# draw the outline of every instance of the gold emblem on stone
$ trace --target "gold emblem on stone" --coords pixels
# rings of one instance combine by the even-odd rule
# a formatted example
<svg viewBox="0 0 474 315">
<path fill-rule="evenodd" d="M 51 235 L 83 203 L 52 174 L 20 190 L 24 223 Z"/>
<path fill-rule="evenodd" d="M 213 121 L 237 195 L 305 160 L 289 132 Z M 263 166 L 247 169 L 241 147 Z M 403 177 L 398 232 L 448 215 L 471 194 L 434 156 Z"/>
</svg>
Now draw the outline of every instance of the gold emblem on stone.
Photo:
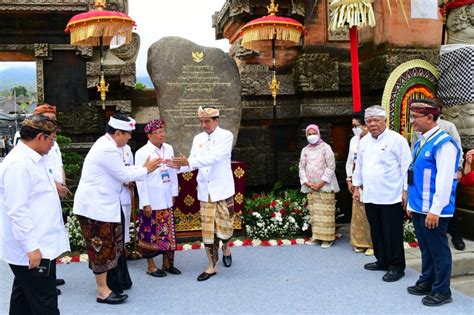
<svg viewBox="0 0 474 315">
<path fill-rule="evenodd" d="M 189 207 L 193 204 L 195 200 L 192 196 L 188 195 L 187 195 L 184 200 L 184 203 Z"/>
<path fill-rule="evenodd" d="M 190 181 L 193 177 L 193 173 L 191 172 L 185 172 L 187 173 L 183 173 L 182 177 L 183 175 L 183 177 L 186 181 Z"/>
<path fill-rule="evenodd" d="M 197 63 L 199 63 L 203 61 L 204 53 L 202 52 L 192 52 L 192 56 L 194 61 Z"/>
<path fill-rule="evenodd" d="M 238 178 L 240 179 L 245 173 L 245 172 L 241 167 L 237 167 L 234 172 L 234 175 Z"/>
<path fill-rule="evenodd" d="M 240 193 L 237 193 L 234 197 L 235 202 L 240 205 L 241 204 L 243 203 L 244 197 L 242 194 L 243 193 L 238 192 Z"/>
</svg>

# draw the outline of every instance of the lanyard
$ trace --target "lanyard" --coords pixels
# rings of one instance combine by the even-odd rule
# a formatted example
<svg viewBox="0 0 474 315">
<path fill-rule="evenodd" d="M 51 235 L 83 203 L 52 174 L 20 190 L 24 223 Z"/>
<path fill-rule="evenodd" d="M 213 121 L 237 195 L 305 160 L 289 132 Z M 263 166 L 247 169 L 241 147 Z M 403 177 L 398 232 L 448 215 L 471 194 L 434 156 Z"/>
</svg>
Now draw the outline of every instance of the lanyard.
<svg viewBox="0 0 474 315">
<path fill-rule="evenodd" d="M 432 134 L 426 139 L 422 145 L 420 140 L 420 145 L 418 147 L 416 151 L 412 162 L 411 165 L 415 165 L 414 164 L 418 156 L 421 151 L 422 147 L 423 146 L 429 141 L 431 137 L 438 133 L 439 129 Z"/>
</svg>

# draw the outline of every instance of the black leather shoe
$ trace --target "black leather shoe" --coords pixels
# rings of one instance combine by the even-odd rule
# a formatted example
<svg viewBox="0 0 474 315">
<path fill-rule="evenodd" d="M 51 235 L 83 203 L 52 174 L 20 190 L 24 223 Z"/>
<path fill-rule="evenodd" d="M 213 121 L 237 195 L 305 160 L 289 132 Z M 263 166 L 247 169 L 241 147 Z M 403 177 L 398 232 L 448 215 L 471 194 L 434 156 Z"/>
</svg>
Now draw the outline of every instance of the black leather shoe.
<svg viewBox="0 0 474 315">
<path fill-rule="evenodd" d="M 158 269 L 155 271 L 151 272 L 147 271 L 146 273 L 151 276 L 156 277 L 164 277 L 168 275 L 162 270 Z"/>
<path fill-rule="evenodd" d="M 422 299 L 422 303 L 427 306 L 440 306 L 444 304 L 450 303 L 452 302 L 452 298 L 450 293 L 448 294 L 430 293 L 430 294 L 426 296 Z"/>
<path fill-rule="evenodd" d="M 453 243 L 455 249 L 461 251 L 463 251 L 465 248 L 465 244 L 461 237 L 460 239 L 452 239 L 452 243 Z"/>
<path fill-rule="evenodd" d="M 58 296 L 61 295 L 61 290 L 57 288 L 56 287 L 56 291 Z"/>
<path fill-rule="evenodd" d="M 368 263 L 364 265 L 364 269 L 372 271 L 383 270 L 383 271 L 387 271 L 389 269 L 386 267 L 384 267 L 377 264 L 377 262 L 372 262 L 374 263 Z"/>
<path fill-rule="evenodd" d="M 60 286 L 65 284 L 65 280 L 63 279 L 56 279 L 56 286 Z"/>
<path fill-rule="evenodd" d="M 223 258 L 222 258 L 224 266 L 226 267 L 230 267 L 232 264 L 232 257 L 231 255 L 227 256 L 223 255 Z"/>
<path fill-rule="evenodd" d="M 124 302 L 128 297 L 128 295 L 126 294 L 119 294 L 112 291 L 108 297 L 104 299 L 97 298 L 97 303 L 110 304 L 120 304 Z"/>
<path fill-rule="evenodd" d="M 180 275 L 181 273 L 181 271 L 173 266 L 172 266 L 167 269 L 164 269 L 162 270 L 168 273 L 176 275 Z"/>
<path fill-rule="evenodd" d="M 431 285 L 427 282 L 421 282 L 417 281 L 415 285 L 407 288 L 407 292 L 410 294 L 419 296 L 423 295 L 427 295 L 430 294 L 431 290 Z"/>
<path fill-rule="evenodd" d="M 397 281 L 405 275 L 405 274 L 403 271 L 399 272 L 393 271 L 389 271 L 383 276 L 382 280 L 386 282 L 393 282 Z"/>
<path fill-rule="evenodd" d="M 217 272 L 209 273 L 204 272 L 202 273 L 198 276 L 197 281 L 205 281 L 209 279 L 211 277 L 217 274 L 215 273 Z"/>
</svg>

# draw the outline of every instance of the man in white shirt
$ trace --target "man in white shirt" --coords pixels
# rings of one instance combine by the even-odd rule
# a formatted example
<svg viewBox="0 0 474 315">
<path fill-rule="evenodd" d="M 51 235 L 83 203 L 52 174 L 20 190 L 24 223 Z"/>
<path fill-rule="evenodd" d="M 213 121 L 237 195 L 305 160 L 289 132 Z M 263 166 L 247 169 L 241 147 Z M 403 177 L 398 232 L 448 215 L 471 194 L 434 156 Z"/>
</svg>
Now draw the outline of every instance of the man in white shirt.
<svg viewBox="0 0 474 315">
<path fill-rule="evenodd" d="M 191 152 L 189 158 L 184 157 L 174 158 L 173 162 L 182 167 L 181 171 L 200 169 L 197 177 L 198 187 L 198 197 L 200 204 L 202 231 L 202 237 L 208 259 L 208 267 L 198 276 L 197 281 L 204 281 L 215 275 L 217 270 L 218 251 L 219 241 L 223 242 L 223 262 L 225 267 L 230 267 L 232 262 L 230 247 L 228 243 L 233 233 L 233 197 L 235 193 L 235 189 L 231 166 L 231 155 L 233 140 L 233 134 L 229 131 L 219 127 L 219 110 L 211 107 L 199 107 L 198 115 L 203 132 L 194 137 Z"/>
<path fill-rule="evenodd" d="M 375 256 L 378 261 L 364 265 L 365 270 L 383 270 L 387 271 L 382 279 L 387 282 L 397 281 L 404 276 L 405 260 L 403 242 L 403 233 L 404 207 L 406 203 L 406 179 L 407 171 L 412 159 L 408 143 L 404 137 L 386 127 L 386 112 L 383 107 L 376 105 L 365 109 L 365 120 L 370 134 L 361 139 L 358 148 L 356 166 L 352 177 L 354 189 L 353 197 L 356 201 L 363 199 L 370 227 Z"/>
<path fill-rule="evenodd" d="M 20 131 L 21 140 L 0 165 L 0 258 L 9 264 L 15 276 L 12 291 L 10 303 L 10 314 L 59 314 L 56 287 L 56 257 L 65 252 L 70 250 L 67 232 L 64 226 L 60 201 L 53 176 L 48 170 L 45 158 L 55 141 L 56 131 L 56 122 L 42 115 L 33 115 L 24 120 Z M 45 268 L 36 269 L 40 266 Z"/>
<path fill-rule="evenodd" d="M 120 155 L 120 148 L 124 147 L 131 137 L 131 133 L 135 128 L 135 121 L 128 117 L 118 114 L 110 118 L 106 130 L 106 134 L 96 141 L 85 158 L 80 181 L 75 195 L 73 212 L 78 218 L 86 241 L 86 245 L 89 258 L 89 266 L 95 274 L 97 287 L 97 303 L 119 304 L 125 301 L 128 297 L 122 290 L 130 288 L 132 284 L 128 274 L 126 262 L 123 256 L 122 213 L 120 205 L 120 194 L 123 184 L 144 179 L 147 173 L 154 171 L 160 165 L 161 159 L 146 160 L 143 166 L 126 166 Z M 113 274 L 113 278 L 108 275 Z"/>
<path fill-rule="evenodd" d="M 413 161 L 409 169 L 408 184 L 408 202 L 407 211 L 412 217 L 414 226 L 422 257 L 422 272 L 415 285 L 407 288 L 408 293 L 415 295 L 426 295 L 422 300 L 423 305 L 432 306 L 439 306 L 452 301 L 450 287 L 452 259 L 447 237 L 448 224 L 455 211 L 455 198 L 457 183 L 457 175 L 458 163 L 461 153 L 454 139 L 437 125 L 440 109 L 435 100 L 419 99 L 410 101 L 410 121 L 415 130 L 421 132 L 422 135 L 415 145 L 413 152 Z"/>
<path fill-rule="evenodd" d="M 63 166 L 62 158 L 60 148 L 57 142 L 55 141 L 51 149 L 45 158 L 49 172 L 53 175 L 60 199 L 63 200 L 66 196 L 69 191 L 66 183 L 66 179 L 64 171 Z M 53 121 L 57 121 L 57 115 L 56 106 L 45 103 L 37 106 L 34 111 L 34 115 L 43 115 L 53 120 Z M 58 286 L 66 284 L 64 279 L 56 279 L 56 285 Z M 61 294 L 61 292 L 58 288 L 58 294 Z"/>
<path fill-rule="evenodd" d="M 142 256 L 148 260 L 147 274 L 156 277 L 164 277 L 168 273 L 177 275 L 182 273 L 174 265 L 175 250 L 177 249 L 175 220 L 173 207 L 176 195 L 178 197 L 178 181 L 176 169 L 170 168 L 165 164 L 161 164 L 157 171 L 147 175 L 145 180 L 141 181 L 137 181 L 137 185 L 140 211 L 139 226 L 140 233 L 139 238 L 139 245 Z M 174 151 L 172 146 L 164 142 L 166 137 L 165 124 L 160 120 L 150 120 L 145 127 L 145 132 L 149 140 L 146 144 L 136 152 L 136 160 L 137 164 L 141 164 L 148 158 L 160 158 L 166 160 L 172 159 L 174 155 Z M 161 254 L 163 257 L 163 270 L 160 270 L 156 265 L 153 258 Z"/>
</svg>

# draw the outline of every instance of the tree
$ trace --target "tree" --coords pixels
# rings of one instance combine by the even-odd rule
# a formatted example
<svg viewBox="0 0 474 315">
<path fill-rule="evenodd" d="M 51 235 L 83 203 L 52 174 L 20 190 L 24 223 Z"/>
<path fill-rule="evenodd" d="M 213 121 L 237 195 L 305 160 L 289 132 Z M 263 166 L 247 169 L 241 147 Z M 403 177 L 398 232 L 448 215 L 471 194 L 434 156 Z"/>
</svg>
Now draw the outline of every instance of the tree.
<svg viewBox="0 0 474 315">
<path fill-rule="evenodd" d="M 138 90 L 143 90 L 147 88 L 148 87 L 144 84 L 139 82 L 137 83 L 136 84 L 135 89 Z"/>
<path fill-rule="evenodd" d="M 16 96 L 20 96 L 21 95 L 25 96 L 29 96 L 29 92 L 28 92 L 27 88 L 21 85 L 20 86 L 16 86 L 11 89 L 11 94 L 14 95 L 16 91 Z"/>
</svg>

